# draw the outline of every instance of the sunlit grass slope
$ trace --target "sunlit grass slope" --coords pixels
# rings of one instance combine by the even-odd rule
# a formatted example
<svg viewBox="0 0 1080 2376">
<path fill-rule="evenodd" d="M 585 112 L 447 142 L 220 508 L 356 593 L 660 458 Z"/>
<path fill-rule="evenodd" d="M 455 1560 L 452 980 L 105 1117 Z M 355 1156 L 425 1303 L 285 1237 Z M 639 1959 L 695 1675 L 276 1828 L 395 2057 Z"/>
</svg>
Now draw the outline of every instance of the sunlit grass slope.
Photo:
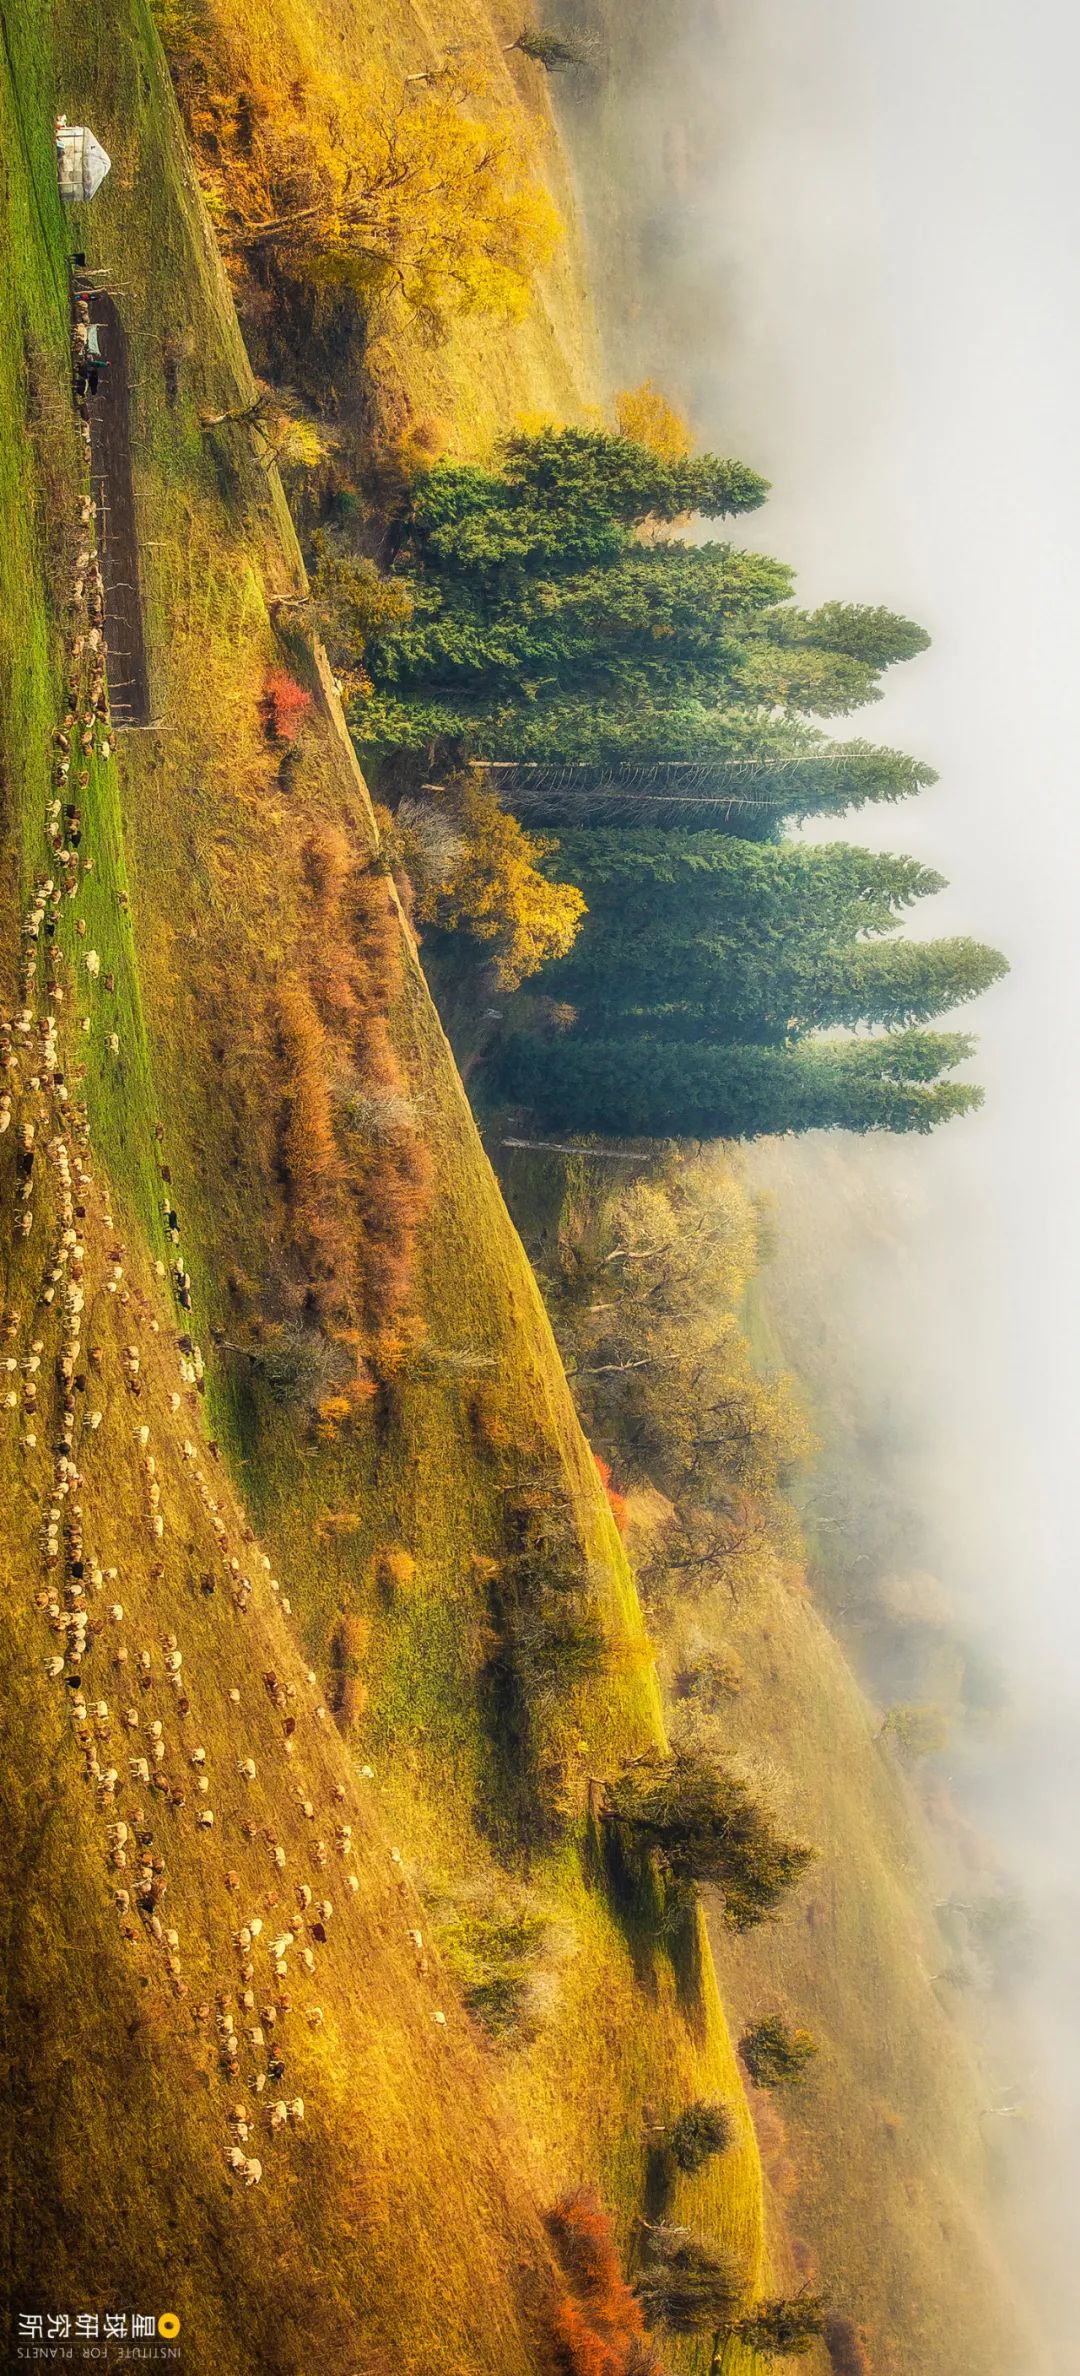
<svg viewBox="0 0 1080 2376">
<path fill-rule="evenodd" d="M 79 482 L 66 403 L 65 239 L 114 275 L 132 344 L 135 478 L 155 724 L 92 764 L 83 817 L 95 863 L 78 901 L 103 986 L 86 984 L 73 912 L 60 928 L 93 1029 L 82 1047 L 92 1142 L 146 1307 L 142 1394 L 132 1414 L 108 1339 L 112 1399 L 84 1496 L 101 1557 L 117 1565 L 133 1640 L 182 1636 L 217 1797 L 213 1858 L 193 1836 L 178 1859 L 169 1910 L 211 2005 L 220 1956 L 232 1953 L 225 1857 L 248 1887 L 247 1796 L 235 1759 L 254 1740 L 261 1819 L 296 1860 L 309 1837 L 282 1759 L 267 1766 L 265 1670 L 300 1679 L 276 1605 L 260 1590 L 238 1633 L 226 1595 L 205 1596 L 200 1516 L 177 1447 L 181 1430 L 201 1439 L 198 1411 L 172 1412 L 178 1315 L 149 1276 L 166 1200 L 178 1208 L 220 1457 L 280 1572 L 331 1706 L 343 1624 L 364 1668 L 345 1744 L 314 1735 L 311 1791 L 356 1790 L 359 1890 L 339 1927 L 323 2031 L 305 2038 L 292 2087 L 312 2103 L 305 2128 L 238 2205 L 225 2173 L 217 2086 L 204 2049 L 116 1931 L 77 1763 L 62 1736 L 32 1599 L 45 1481 L 5 1479 L 11 1676 L 5 1699 L 13 1937 L 7 2050 L 25 2092 L 32 2053 L 67 2078 L 44 2099 L 21 2093 L 20 2217 L 11 2235 L 21 2283 L 40 2289 L 58 2235 L 71 2283 L 94 2263 L 111 2292 L 180 2264 L 199 2369 L 347 2367 L 350 2304 L 362 2324 L 365 2370 L 514 2369 L 530 2361 L 547 2263 L 535 2207 L 579 2182 L 599 2181 L 629 2244 L 644 2196 L 648 2128 L 703 2093 L 735 2102 L 742 2143 L 676 2196 L 676 2211 L 736 2250 L 752 2284 L 763 2249 L 759 2165 L 701 1927 L 664 1939 L 646 1908 L 614 1902 L 588 1815 L 589 1781 L 660 1736 L 659 1699 L 634 1589 L 561 1373 L 537 1291 L 488 1167 L 403 923 L 404 977 L 392 1024 L 436 1177 L 418 1260 L 416 1345 L 403 1355 L 392 1389 L 334 1432 L 271 1400 L 232 1347 L 252 1343 L 284 1223 L 278 1144 L 277 999 L 311 949 L 303 847 L 321 821 L 372 847 L 372 815 L 331 692 L 301 638 L 283 650 L 270 609 L 303 585 L 281 492 L 239 436 L 208 437 L 200 419 L 246 398 L 251 380 L 148 13 L 136 0 L 85 9 L 6 1 L 3 108 L 13 274 L 4 286 L 4 608 L 5 954 L 10 975 L 22 888 L 40 863 L 52 730 L 66 700 L 57 614 L 73 563 Z M 508 1477 L 552 1480 L 606 1647 L 601 1667 L 547 1702 L 533 1752 L 559 1819 L 532 1837 L 522 1779 L 491 1709 L 489 1571 L 503 1550 Z M 509 1899 L 526 1903 L 538 1942 L 532 2019 L 495 2048 L 464 2018 L 428 1938 Z M 94 125 L 115 163 L 94 207 L 62 223 L 52 177 L 51 124 L 58 109 Z M 287 659 L 313 700 L 292 782 L 284 786 L 259 712 L 267 665 Z M 140 1519 L 134 1421 L 159 1442 L 176 1547 L 162 1574 Z"/>
<path fill-rule="evenodd" d="M 764 1763 L 821 1856 L 786 1921 L 738 1941 L 716 1934 L 722 1987 L 739 2026 L 774 2010 L 816 2035 L 820 2051 L 803 2082 L 775 2097 L 788 2138 L 776 2142 L 789 2226 L 812 2241 L 828 2292 L 872 2335 L 872 2364 L 881 2376 L 987 2376 L 1027 2364 L 1022 2315 L 993 2231 L 991 2081 L 981 2069 L 943 1975 L 950 1955 L 932 1913 L 945 1888 L 916 1802 L 877 1733 L 880 1723 L 810 1599 L 788 1581 L 763 1579 L 761 1594 L 741 1610 L 722 1588 L 687 1614 L 664 1653 L 673 1668 L 689 1646 L 707 1640 L 736 1652 L 745 1679 L 723 1722 L 733 1747 Z"/>
<path fill-rule="evenodd" d="M 510 112 L 532 175 L 548 187 L 564 226 L 553 256 L 536 283 L 533 302 L 522 320 L 467 312 L 448 315 L 434 336 L 406 306 L 387 301 L 372 322 L 363 375 L 382 431 L 394 433 L 415 417 L 430 417 L 449 451 L 485 453 L 498 432 L 527 417 L 581 419 L 598 402 L 600 374 L 596 331 L 566 157 L 555 132 L 547 77 L 541 67 L 510 48 L 526 21 L 515 0 L 353 0 L 289 0 L 285 8 L 269 0 L 153 0 L 170 55 L 179 62 L 209 36 L 229 65 L 221 80 L 225 89 L 243 84 L 282 95 L 321 75 L 419 77 L 454 53 L 479 69 L 492 109 Z M 360 366 L 354 354 L 333 392 L 346 413 L 358 395 L 348 379 Z"/>
</svg>

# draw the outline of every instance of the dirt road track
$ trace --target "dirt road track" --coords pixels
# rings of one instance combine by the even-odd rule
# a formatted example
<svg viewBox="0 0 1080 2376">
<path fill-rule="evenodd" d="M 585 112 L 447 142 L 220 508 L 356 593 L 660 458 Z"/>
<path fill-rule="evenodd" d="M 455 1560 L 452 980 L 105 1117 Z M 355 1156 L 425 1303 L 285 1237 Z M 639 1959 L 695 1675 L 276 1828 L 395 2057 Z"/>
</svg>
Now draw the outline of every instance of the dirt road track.
<svg viewBox="0 0 1080 2376">
<path fill-rule="evenodd" d="M 92 485 L 97 514 L 97 532 L 105 595 L 105 624 L 111 714 L 117 726 L 148 724 L 150 716 L 148 672 L 139 584 L 138 550 L 130 436 L 128 344 L 121 316 L 113 299 L 103 292 L 89 293 L 91 320 L 99 327 L 102 352 L 107 359 L 95 396 L 89 397 Z"/>
</svg>

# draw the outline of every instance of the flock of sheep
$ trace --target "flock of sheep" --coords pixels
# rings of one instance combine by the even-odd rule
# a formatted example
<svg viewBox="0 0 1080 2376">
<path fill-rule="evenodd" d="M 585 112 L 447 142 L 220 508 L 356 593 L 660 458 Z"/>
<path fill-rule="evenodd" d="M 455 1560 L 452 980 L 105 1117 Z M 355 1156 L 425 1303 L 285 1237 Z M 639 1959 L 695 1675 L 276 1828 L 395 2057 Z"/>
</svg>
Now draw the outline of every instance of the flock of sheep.
<svg viewBox="0 0 1080 2376">
<path fill-rule="evenodd" d="M 73 970 L 59 948 L 60 921 L 96 862 L 86 848 L 82 806 L 94 753 L 105 765 L 112 759 L 101 570 L 93 545 L 94 505 L 84 497 L 72 580 L 69 709 L 57 731 L 47 816 L 48 870 L 37 878 L 23 920 L 19 1008 L 0 1024 L 0 1134 L 13 1129 L 16 1239 L 32 1240 L 38 1211 L 49 1236 L 42 1260 L 28 1247 L 12 1274 L 20 1287 L 0 1319 L 0 1409 L 14 1421 L 28 1480 L 47 1462 L 40 1541 L 43 1574 L 36 1605 L 53 1641 L 43 1671 L 64 1696 L 67 1719 L 99 1817 L 101 1844 L 121 1937 L 151 1947 L 174 1998 L 209 2044 L 228 2089 L 226 2169 L 248 2189 L 262 2181 L 262 2159 L 247 2147 L 304 2123 L 304 2097 L 285 2094 L 286 2040 L 298 2017 L 315 2033 L 325 2018 L 313 1990 L 335 1912 L 326 1872 L 333 1861 L 347 1890 L 358 1890 L 344 1784 L 329 1782 L 325 1756 L 304 1757 L 305 1733 L 328 1720 L 314 1671 L 306 1670 L 309 1705 L 298 1685 L 271 1669 L 261 1677 L 271 1718 L 252 1679 L 247 1720 L 241 1691 L 208 1673 L 204 1685 L 174 1627 L 140 1643 L 125 1608 L 121 1574 L 87 1538 L 83 1498 L 90 1447 L 107 1444 L 111 1476 L 122 1474 L 125 1438 L 138 1475 L 151 1583 L 163 1582 L 169 1562 L 190 1568 L 193 1526 L 202 1525 L 211 1564 L 201 1591 L 213 1595 L 218 1578 L 241 1616 L 259 1589 L 291 1608 L 241 1516 L 218 1496 L 196 1441 L 179 1435 L 185 1402 L 195 1409 L 203 1381 L 201 1353 L 188 1335 L 177 1337 L 178 1383 L 167 1396 L 170 1417 L 156 1450 L 144 1389 L 149 1339 L 162 1339 L 162 1321 L 129 1270 L 106 1190 L 93 1173 L 88 1113 L 74 1094 L 80 1038 L 94 1031 L 102 987 L 100 956 L 90 948 Z M 171 1879 L 226 1832 L 236 1838 L 239 1869 L 213 1872 L 236 1903 L 230 1970 L 212 2000 L 192 1995 L 181 1932 L 166 1906 Z M 276 1807 L 289 1795 L 309 1839 L 306 1877 L 284 1885 L 290 1851 L 271 1823 L 218 1816 L 212 1758 L 200 1736 L 199 1697 L 207 1711 L 216 1694 L 230 1743 L 231 1794 L 253 1790 L 261 1767 L 251 1750 L 273 1725 L 269 1775 Z M 89 1012 L 65 1022 L 73 974 Z M 178 1261 L 173 1280 L 187 1309 L 190 1282 Z M 107 1346 L 124 1337 L 110 1382 Z M 406 1887 L 398 1851 L 390 1863 L 395 1886 Z M 75 912 L 74 940 L 86 939 L 84 920 Z M 202 1937 L 191 1959 L 206 1965 Z"/>
</svg>

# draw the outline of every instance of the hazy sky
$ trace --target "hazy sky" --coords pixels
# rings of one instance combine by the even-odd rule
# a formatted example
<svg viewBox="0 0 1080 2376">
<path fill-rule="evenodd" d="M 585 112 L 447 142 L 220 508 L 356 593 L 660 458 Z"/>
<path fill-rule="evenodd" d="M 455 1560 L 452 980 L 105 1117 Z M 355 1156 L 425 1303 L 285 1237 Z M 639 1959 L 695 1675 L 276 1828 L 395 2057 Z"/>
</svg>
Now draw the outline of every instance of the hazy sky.
<svg viewBox="0 0 1080 2376">
<path fill-rule="evenodd" d="M 942 782 L 918 803 L 849 819 L 845 832 L 918 853 L 950 877 L 951 891 L 921 911 L 917 930 L 967 929 L 1004 947 L 1013 975 L 970 1013 L 988 1098 L 984 1114 L 897 1152 L 897 1179 L 907 1180 L 911 1337 L 881 1313 L 882 1360 L 912 1364 L 939 1473 L 956 1487 L 950 1516 L 969 1593 L 983 1604 L 1026 1717 L 986 1780 L 988 1817 L 1047 1904 L 1063 1907 L 1034 2006 L 1031 2069 L 1061 2118 L 1036 2219 L 1061 2290 L 1080 2311 L 1072 2217 L 1080 2195 L 1080 1278 L 1078 1051 L 1080 1047 L 1080 802 L 1076 695 L 1080 638 L 1080 14 L 1053 0 L 716 0 L 716 57 L 692 70 L 715 86 L 715 153 L 693 226 L 715 293 L 715 326 L 704 303 L 694 428 L 765 470 L 776 491 L 747 538 L 797 564 L 803 597 L 882 600 L 926 623 L 935 642 L 855 728 L 932 760 Z"/>
<path fill-rule="evenodd" d="M 1080 1560 L 1075 1549 L 1077 1434 L 1080 1417 L 1077 1047 L 1080 1042 L 1080 796 L 1076 784 L 1075 688 L 1080 640 L 1080 171 L 1080 24 L 1057 0 L 1010 6 L 980 0 L 724 0 L 718 61 L 715 190 L 700 230 L 714 244 L 723 297 L 704 426 L 771 475 L 776 491 L 751 534 L 798 565 L 805 594 L 888 601 L 927 624 L 932 653 L 894 676 L 885 702 L 858 716 L 857 730 L 910 747 L 939 766 L 941 785 L 916 804 L 850 820 L 847 831 L 915 850 L 950 876 L 951 892 L 921 911 L 917 930 L 968 928 L 1004 947 L 1014 966 L 1009 982 L 974 1009 L 987 1111 L 919 1149 L 928 1263 L 940 1283 L 943 1360 L 1005 1433 L 1029 1545 L 1016 1659 L 1067 1658 L 1080 1709 Z"/>
</svg>

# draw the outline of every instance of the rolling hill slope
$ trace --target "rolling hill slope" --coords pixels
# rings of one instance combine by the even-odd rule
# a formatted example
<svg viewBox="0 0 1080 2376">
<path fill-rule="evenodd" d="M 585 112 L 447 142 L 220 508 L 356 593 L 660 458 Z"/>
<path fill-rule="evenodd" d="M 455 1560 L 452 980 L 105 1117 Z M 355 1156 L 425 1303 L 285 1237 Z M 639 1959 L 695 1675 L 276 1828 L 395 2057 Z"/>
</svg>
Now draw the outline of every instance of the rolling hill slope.
<svg viewBox="0 0 1080 2376">
<path fill-rule="evenodd" d="M 751 2288 L 763 2273 L 760 2167 L 701 1923 L 662 1937 L 647 1906 L 620 1904 L 595 1848 L 588 1785 L 662 1733 L 657 1685 L 633 1585 L 565 1385 L 539 1296 L 480 1145 L 409 936 L 376 860 L 371 812 L 320 657 L 282 603 L 303 590 L 298 553 L 279 487 L 242 432 L 203 421 L 250 400 L 251 378 L 149 14 L 139 0 L 86 11 L 5 0 L 2 98 L 11 276 L 4 290 L 3 645 L 5 990 L 15 1009 L 20 926 L 45 867 L 63 867 L 73 898 L 43 899 L 28 998 L 34 1047 L 49 948 L 59 950 L 61 1089 L 86 1110 L 92 1179 L 68 1225 L 59 1153 L 22 1246 L 21 1126 L 84 1160 L 64 1099 L 24 1065 L 3 1157 L 5 1286 L 18 1368 L 4 1437 L 7 1871 L 8 2277 L 16 2307 L 78 2292 L 81 2306 L 171 2288 L 192 2370 L 542 2368 L 553 2270 L 539 2212 L 567 2187 L 599 2181 L 628 2244 L 643 2200 L 648 2127 L 703 2093 L 733 2100 L 738 2148 L 677 2192 L 675 2210 L 735 2250 Z M 316 1006 L 335 964 L 346 968 L 360 1071 L 377 1031 L 434 1172 L 405 1232 L 411 1276 L 393 1330 L 365 1322 L 362 1394 L 280 1397 L 269 1356 L 311 1338 L 297 1237 L 298 1180 L 281 1153 L 308 1074 L 290 1067 L 284 1020 L 299 995 Z M 131 438 L 154 726 L 116 741 L 92 726 L 75 846 L 57 780 L 74 636 L 77 741 L 88 661 L 82 455 L 68 406 L 67 242 L 116 286 L 132 351 Z M 590 1658 L 524 1688 L 519 1659 L 506 1726 L 507 1645 L 492 1596 L 538 1488 L 589 1623 Z M 530 2018 L 494 2047 L 461 2010 L 427 1932 L 455 1941 L 480 1908 L 487 1943 L 524 1905 L 536 1941 Z M 54 188 L 50 126 L 58 109 L 93 123 L 115 163 L 94 208 L 64 223 Z M 38 1302 L 60 1221 L 80 1280 L 87 1386 L 58 1370 L 55 1308 Z M 79 1495 L 89 1625 L 113 1602 L 125 1613 L 57 1677 L 52 1582 L 76 1586 L 58 1615 L 80 1614 L 67 1513 Z M 312 853 L 333 834 L 365 899 L 369 938 L 354 945 L 319 905 Z M 289 769 L 265 725 L 272 669 L 293 671 L 308 702 Z M 277 1959 L 235 1944 L 257 1907 L 267 1935 L 298 1926 Z M 370 1288 L 379 1199 L 349 1242 Z M 106 1820 L 128 1823 L 127 1865 L 106 1865 Z M 229 2174 L 229 2145 L 264 2165 L 258 2185 Z M 263 2104 L 300 2098 L 305 2116 L 274 2130 Z M 301 1887 L 335 1901 L 319 1941 Z M 260 2027 L 231 2076 L 227 2038 Z M 239 2144 L 226 2113 L 238 2101 L 253 2115 Z M 194 1308 L 171 1300 L 178 1261 Z M 269 2078 L 280 2021 L 286 2072 Z"/>
</svg>

